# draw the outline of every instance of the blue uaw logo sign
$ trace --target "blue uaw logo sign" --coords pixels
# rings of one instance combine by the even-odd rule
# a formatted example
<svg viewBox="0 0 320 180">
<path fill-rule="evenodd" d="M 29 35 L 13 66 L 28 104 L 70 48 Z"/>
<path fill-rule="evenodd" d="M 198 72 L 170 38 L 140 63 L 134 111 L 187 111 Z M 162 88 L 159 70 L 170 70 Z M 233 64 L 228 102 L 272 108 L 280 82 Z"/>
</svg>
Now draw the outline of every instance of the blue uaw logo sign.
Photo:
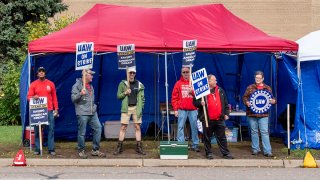
<svg viewBox="0 0 320 180">
<path fill-rule="evenodd" d="M 263 90 L 257 90 L 251 94 L 249 102 L 250 102 L 250 108 L 253 113 L 257 114 L 261 114 L 265 113 L 270 109 L 271 105 L 271 104 L 270 100 L 272 99 L 272 95 L 269 91 Z"/>
</svg>

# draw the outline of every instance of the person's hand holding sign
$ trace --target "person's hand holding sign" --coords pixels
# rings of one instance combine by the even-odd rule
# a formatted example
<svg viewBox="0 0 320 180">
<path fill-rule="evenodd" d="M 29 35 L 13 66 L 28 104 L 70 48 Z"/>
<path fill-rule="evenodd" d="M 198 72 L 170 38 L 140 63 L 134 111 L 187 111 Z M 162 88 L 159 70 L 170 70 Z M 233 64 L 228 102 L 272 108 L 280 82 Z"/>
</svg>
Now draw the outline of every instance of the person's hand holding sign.
<svg viewBox="0 0 320 180">
<path fill-rule="evenodd" d="M 178 117 L 178 111 L 174 111 L 175 118 L 176 117 Z"/>
<path fill-rule="evenodd" d="M 274 99 L 270 99 L 270 103 L 272 104 L 276 104 L 276 100 Z"/>
<path fill-rule="evenodd" d="M 36 95 L 32 97 L 35 99 L 38 99 L 39 97 L 40 96 Z"/>
<path fill-rule="evenodd" d="M 127 89 L 125 92 L 125 95 L 130 95 L 131 93 L 131 89 Z"/>
<path fill-rule="evenodd" d="M 204 106 L 205 106 L 205 101 L 201 101 L 201 105 Z"/>
<path fill-rule="evenodd" d="M 80 95 L 85 95 L 86 94 L 86 90 L 84 89 L 82 89 L 80 93 Z"/>
<path fill-rule="evenodd" d="M 247 107 L 250 107 L 250 103 L 251 102 L 247 101 L 246 102 Z"/>
<path fill-rule="evenodd" d="M 189 86 L 188 90 L 188 94 L 192 94 L 193 90 L 193 87 L 191 86 Z"/>
</svg>

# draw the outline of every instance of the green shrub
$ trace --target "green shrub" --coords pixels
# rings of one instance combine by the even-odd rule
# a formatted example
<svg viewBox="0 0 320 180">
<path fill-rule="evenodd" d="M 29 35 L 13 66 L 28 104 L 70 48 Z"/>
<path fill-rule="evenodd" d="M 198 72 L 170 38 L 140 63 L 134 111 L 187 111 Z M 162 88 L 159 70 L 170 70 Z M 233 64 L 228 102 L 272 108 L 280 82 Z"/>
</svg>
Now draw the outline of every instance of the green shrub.
<svg viewBox="0 0 320 180">
<path fill-rule="evenodd" d="M 21 67 L 12 62 L 11 62 L 6 65 L 8 69 L 7 73 L 3 74 L 3 78 L 4 84 L 2 85 L 2 89 L 0 99 L 0 125 L 16 125 L 20 124 L 20 114 L 19 87 L 19 82 Z"/>
</svg>

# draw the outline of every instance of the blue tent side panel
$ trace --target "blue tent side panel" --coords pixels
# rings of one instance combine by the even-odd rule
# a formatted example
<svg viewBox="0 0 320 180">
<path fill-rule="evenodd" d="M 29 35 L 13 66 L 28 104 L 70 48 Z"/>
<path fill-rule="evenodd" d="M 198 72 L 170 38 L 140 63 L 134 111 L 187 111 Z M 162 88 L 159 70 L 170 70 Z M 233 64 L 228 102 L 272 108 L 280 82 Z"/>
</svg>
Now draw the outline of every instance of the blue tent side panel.
<svg viewBox="0 0 320 180">
<path fill-rule="evenodd" d="M 20 112 L 22 127 L 24 127 L 29 124 L 27 121 L 28 117 L 27 115 L 28 111 L 28 106 L 27 95 L 26 97 L 28 90 L 28 80 L 29 76 L 28 71 L 28 59 L 27 57 L 22 67 L 20 79 L 20 88 L 19 86 L 20 94 Z M 24 138 L 24 129 L 26 128 L 22 128 L 22 141 Z M 25 123 L 27 122 L 27 124 Z"/>
<path fill-rule="evenodd" d="M 294 122 L 295 112 L 294 112 L 298 95 L 298 88 L 297 65 L 296 60 L 292 57 L 285 54 L 282 54 L 282 58 L 281 59 L 277 59 L 277 66 L 278 64 L 277 71 L 277 108 L 278 114 L 277 112 L 279 124 L 283 125 L 282 126 L 278 126 L 278 130 L 281 134 L 283 138 L 283 142 L 287 145 L 287 104 L 290 104 L 290 115 L 291 113 L 290 120 L 290 128 Z"/>
<path fill-rule="evenodd" d="M 307 148 L 320 149 L 320 101 L 319 103 L 320 95 L 320 61 L 308 61 L 300 63 L 301 77 L 301 81 L 299 85 L 299 81 L 298 83 L 296 60 L 291 57 L 286 55 L 282 55 L 283 59 L 283 63 L 279 63 L 279 73 L 281 73 L 278 79 L 279 83 L 279 97 L 281 97 L 282 104 L 278 106 L 280 109 L 285 110 L 285 106 L 287 103 L 296 105 L 296 110 L 294 124 L 294 128 L 292 131 L 290 136 L 291 146 L 292 149 L 302 149 Z M 288 82 L 288 81 L 292 83 L 287 84 L 284 82 Z M 283 142 L 287 143 L 287 139 Z"/>
<path fill-rule="evenodd" d="M 301 82 L 299 87 L 299 91 L 297 103 L 297 107 L 295 123 L 295 128 L 292 134 L 291 139 L 293 143 L 293 148 L 307 148 L 320 149 L 320 96 L 320 61 L 307 61 L 305 62 L 301 62 Z M 300 133 L 300 138 L 298 137 Z"/>
</svg>

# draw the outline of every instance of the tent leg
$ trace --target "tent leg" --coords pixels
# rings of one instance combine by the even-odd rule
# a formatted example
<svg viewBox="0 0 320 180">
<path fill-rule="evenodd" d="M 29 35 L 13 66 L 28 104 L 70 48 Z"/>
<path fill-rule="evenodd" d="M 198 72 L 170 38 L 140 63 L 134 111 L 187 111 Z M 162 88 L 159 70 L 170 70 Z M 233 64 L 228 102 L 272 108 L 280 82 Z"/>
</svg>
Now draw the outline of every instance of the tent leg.
<svg viewBox="0 0 320 180">
<path fill-rule="evenodd" d="M 165 79 L 166 95 L 166 112 L 167 120 L 168 136 L 168 141 L 170 142 L 170 133 L 169 118 L 169 111 L 168 96 L 168 79 L 167 75 L 168 77 L 167 72 L 167 52 L 165 52 Z"/>
</svg>

